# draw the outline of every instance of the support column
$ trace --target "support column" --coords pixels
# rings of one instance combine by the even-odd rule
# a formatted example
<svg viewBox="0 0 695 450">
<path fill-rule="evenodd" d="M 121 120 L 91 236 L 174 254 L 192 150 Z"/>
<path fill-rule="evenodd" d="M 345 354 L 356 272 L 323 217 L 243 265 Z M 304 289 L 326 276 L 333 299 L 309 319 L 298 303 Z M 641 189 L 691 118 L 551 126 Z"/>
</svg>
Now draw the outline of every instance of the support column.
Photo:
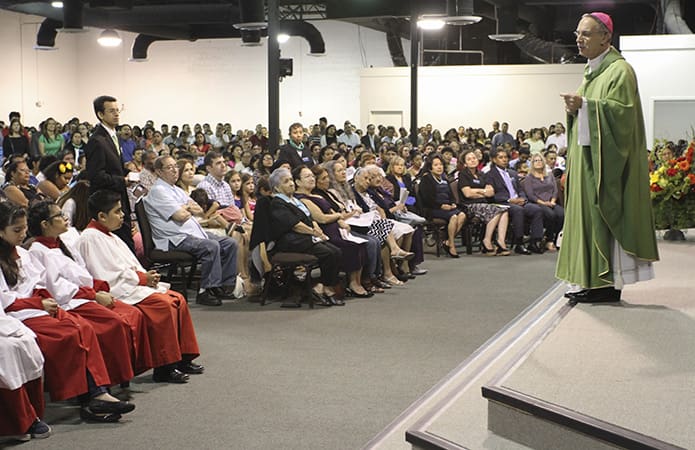
<svg viewBox="0 0 695 450">
<path fill-rule="evenodd" d="M 411 0 L 410 35 L 411 46 L 410 65 L 411 70 L 410 75 L 411 80 L 410 99 L 410 139 L 413 146 L 417 146 L 418 128 L 418 68 L 420 37 L 417 26 L 418 16 L 417 0 Z"/>
<path fill-rule="evenodd" d="M 274 152 L 278 148 L 279 134 L 279 122 L 280 92 L 279 69 L 280 50 L 277 38 L 279 22 L 278 0 L 268 0 L 267 4 L 268 10 L 268 115 L 269 147 L 270 152 Z"/>
</svg>

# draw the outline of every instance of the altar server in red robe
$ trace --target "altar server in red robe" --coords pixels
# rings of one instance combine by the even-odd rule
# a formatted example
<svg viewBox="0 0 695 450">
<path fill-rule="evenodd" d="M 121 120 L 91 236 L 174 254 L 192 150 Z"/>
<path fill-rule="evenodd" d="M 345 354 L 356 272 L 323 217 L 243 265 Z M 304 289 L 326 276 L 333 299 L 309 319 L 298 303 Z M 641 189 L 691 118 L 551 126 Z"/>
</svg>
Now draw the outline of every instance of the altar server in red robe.
<svg viewBox="0 0 695 450">
<path fill-rule="evenodd" d="M 110 295 L 108 283 L 101 280 L 94 280 L 86 268 L 84 262 L 78 252 L 60 239 L 60 235 L 67 231 L 67 223 L 60 208 L 51 201 L 44 201 L 33 204 L 30 208 L 28 215 L 28 225 L 30 234 L 34 239 L 29 249 L 30 254 L 40 262 L 46 270 L 47 289 L 62 308 L 72 314 L 76 314 L 89 321 L 96 332 L 112 385 L 129 381 L 133 376 L 152 368 L 149 337 L 144 317 L 139 309 L 115 299 Z"/>
<path fill-rule="evenodd" d="M 9 202 L 2 202 L 0 208 L 0 306 L 10 316 L 20 320 L 36 334 L 37 340 L 44 357 L 44 370 L 46 387 L 54 402 L 79 396 L 82 403 L 81 416 L 86 420 L 106 422 L 118 421 L 122 415 L 136 408 L 132 403 L 120 401 L 109 394 L 107 387 L 110 381 L 94 330 L 88 322 L 78 316 L 69 314 L 59 307 L 46 289 L 45 268 L 23 248 L 19 247 L 26 237 L 27 227 L 26 210 Z"/>
<path fill-rule="evenodd" d="M 107 282 L 111 288 L 110 293 L 121 301 L 135 306 L 142 311 L 146 319 L 151 345 L 152 356 L 154 367 L 153 380 L 157 382 L 186 383 L 189 378 L 188 374 L 201 374 L 205 369 L 192 361 L 200 354 L 193 325 L 186 300 L 180 293 L 170 290 L 168 284 L 160 281 L 160 276 L 155 270 L 146 271 L 128 247 L 112 231 L 121 228 L 124 214 L 121 208 L 120 197 L 109 191 L 98 191 L 90 196 L 88 203 L 92 219 L 77 241 L 76 246 L 92 276 Z"/>
</svg>

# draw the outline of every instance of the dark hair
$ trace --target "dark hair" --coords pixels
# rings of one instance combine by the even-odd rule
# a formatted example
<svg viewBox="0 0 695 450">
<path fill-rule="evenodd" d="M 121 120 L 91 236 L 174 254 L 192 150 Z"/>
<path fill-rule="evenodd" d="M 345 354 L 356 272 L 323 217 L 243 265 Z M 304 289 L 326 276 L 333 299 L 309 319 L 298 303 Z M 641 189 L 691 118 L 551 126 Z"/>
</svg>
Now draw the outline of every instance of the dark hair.
<svg viewBox="0 0 695 450">
<path fill-rule="evenodd" d="M 508 153 L 503 147 L 499 146 L 496 148 L 492 148 L 489 153 L 490 154 L 490 158 L 492 159 L 496 158 L 499 153 L 505 153 L 508 157 L 509 155 Z"/>
<path fill-rule="evenodd" d="M 76 205 L 74 215 L 71 219 L 72 226 L 81 231 L 85 229 L 90 220 L 89 209 L 88 211 L 87 203 L 89 195 L 89 181 L 85 180 L 80 180 L 74 185 L 64 194 L 59 197 L 56 203 L 62 208 L 68 199 L 73 199 Z"/>
<path fill-rule="evenodd" d="M 213 160 L 223 156 L 221 154 L 215 150 L 211 150 L 206 153 L 206 154 L 204 158 L 204 165 L 207 167 L 212 165 Z"/>
<path fill-rule="evenodd" d="M 97 220 L 99 213 L 107 213 L 112 210 L 121 199 L 120 195 L 112 191 L 106 190 L 98 190 L 88 197 L 88 206 L 91 218 Z"/>
<path fill-rule="evenodd" d="M 54 206 L 59 208 L 52 200 L 45 200 L 32 204 L 28 211 L 28 226 L 29 234 L 34 237 L 38 237 L 43 235 L 43 231 L 41 225 L 42 222 L 48 220 L 51 216 L 51 207 Z M 59 240 L 59 247 L 65 256 L 74 259 L 73 255 L 68 249 L 63 242 Z"/>
<path fill-rule="evenodd" d="M 16 160 L 11 162 L 7 167 L 6 174 L 6 180 L 11 182 L 14 175 L 17 171 L 20 164 L 26 164 L 29 168 L 29 166 L 26 160 L 22 159 L 18 160 Z"/>
<path fill-rule="evenodd" d="M 433 161 L 438 159 L 442 164 L 445 167 L 445 163 L 441 154 L 437 153 L 431 153 L 427 158 L 423 166 L 423 170 L 426 172 L 431 172 Z"/>
<path fill-rule="evenodd" d="M 308 167 L 307 166 L 302 164 L 292 169 L 291 172 L 292 176 L 295 181 L 301 178 L 301 171 L 304 169 L 308 169 Z"/>
<path fill-rule="evenodd" d="M 100 121 L 98 114 L 99 112 L 103 113 L 105 112 L 105 108 L 104 104 L 107 102 L 115 102 L 118 100 L 111 96 L 104 95 L 98 97 L 93 100 L 93 106 L 95 114 Z"/>
<path fill-rule="evenodd" d="M 0 236 L 0 265 L 5 279 L 9 287 L 13 287 L 17 284 L 19 277 L 19 266 L 16 260 L 11 256 L 15 247 L 11 245 Z M 26 217 L 26 211 L 25 209 L 10 202 L 0 202 L 0 229 L 4 229 L 13 224 L 19 219 Z"/>
<path fill-rule="evenodd" d="M 324 159 L 325 155 L 328 150 L 333 150 L 335 154 L 336 153 L 338 153 L 329 145 L 328 145 L 320 149 L 319 156 L 319 162 L 321 163 L 326 162 Z"/>
<path fill-rule="evenodd" d="M 57 160 L 59 161 L 55 161 L 46 167 L 42 172 L 47 180 L 51 181 L 55 184 L 57 177 L 67 172 L 73 172 L 73 168 L 70 163 L 66 163 L 61 160 Z"/>
<path fill-rule="evenodd" d="M 39 161 L 39 169 L 42 173 L 43 172 L 52 164 L 57 161 L 58 161 L 58 157 L 55 155 L 43 155 Z"/>
<path fill-rule="evenodd" d="M 267 191 L 272 192 L 269 181 L 268 176 L 260 176 L 256 181 L 255 193 L 257 197 L 261 197 L 262 195 L 261 190 L 263 189 Z"/>
<path fill-rule="evenodd" d="M 210 207 L 212 202 L 211 202 L 207 193 L 204 189 L 200 188 L 195 188 L 190 194 L 191 199 L 197 203 L 206 212 Z"/>
<path fill-rule="evenodd" d="M 303 126 L 301 123 L 297 122 L 293 123 L 289 126 L 289 132 L 291 135 L 292 130 L 296 128 L 302 128 L 303 130 Z"/>
</svg>

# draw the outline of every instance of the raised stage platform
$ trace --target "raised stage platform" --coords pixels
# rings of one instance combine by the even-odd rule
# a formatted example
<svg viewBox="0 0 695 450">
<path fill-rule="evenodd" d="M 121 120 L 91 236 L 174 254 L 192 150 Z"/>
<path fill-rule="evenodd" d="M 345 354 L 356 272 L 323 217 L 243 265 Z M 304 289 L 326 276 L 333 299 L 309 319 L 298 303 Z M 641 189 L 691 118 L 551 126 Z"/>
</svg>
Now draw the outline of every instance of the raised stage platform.
<svg viewBox="0 0 695 450">
<path fill-rule="evenodd" d="M 558 283 L 400 416 L 364 448 L 394 449 L 398 448 L 489 449 L 695 448 L 695 240 L 691 229 L 689 240 L 682 242 L 659 241 L 661 260 L 655 265 L 656 279 L 625 287 L 620 304 L 569 305 L 562 296 L 565 287 Z"/>
</svg>

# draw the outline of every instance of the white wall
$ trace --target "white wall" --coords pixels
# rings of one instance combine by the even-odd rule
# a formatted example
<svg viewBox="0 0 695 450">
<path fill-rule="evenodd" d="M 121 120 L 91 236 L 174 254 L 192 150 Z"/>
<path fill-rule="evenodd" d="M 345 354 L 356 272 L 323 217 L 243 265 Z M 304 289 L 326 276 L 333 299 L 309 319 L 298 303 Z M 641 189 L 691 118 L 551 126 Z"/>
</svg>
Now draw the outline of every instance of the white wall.
<svg viewBox="0 0 695 450">
<path fill-rule="evenodd" d="M 0 112 L 4 117 L 11 110 L 21 110 L 25 124 L 36 124 L 50 115 L 62 122 L 76 115 L 92 122 L 91 100 L 102 93 L 116 96 L 125 108 L 121 121 L 137 124 L 151 118 L 157 123 L 230 122 L 234 128 L 252 128 L 258 123 L 267 123 L 267 46 L 242 47 L 238 39 L 156 42 L 149 47 L 149 62 L 137 63 L 127 61 L 135 34 L 121 32 L 124 41 L 121 47 L 110 49 L 100 47 L 96 42 L 100 29 L 72 35 L 59 33 L 56 40 L 57 51 L 41 52 L 33 50 L 37 28 L 43 18 L 0 11 L 0 41 L 7 52 L 4 59 L 5 70 L 0 71 L 0 86 L 17 86 L 0 95 Z M 281 46 L 283 58 L 294 58 L 294 75 L 281 82 L 280 124 L 284 134 L 291 122 L 316 123 L 322 115 L 339 125 L 346 119 L 359 122 L 359 72 L 362 67 L 392 65 L 384 34 L 343 22 L 320 21 L 313 23 L 322 33 L 326 46 L 326 57 L 308 57 L 309 45 L 303 38 L 295 37 Z M 41 101 L 41 109 L 34 105 Z"/>
<path fill-rule="evenodd" d="M 583 65 L 496 65 L 492 66 L 468 66 L 422 67 L 418 73 L 418 124 L 430 123 L 444 133 L 447 129 L 460 126 L 490 129 L 493 121 L 508 122 L 513 135 L 518 128 L 527 130 L 533 127 L 547 126 L 558 121 L 565 122 L 564 104 L 559 96 L 560 92 L 575 92 L 582 80 Z M 403 111 L 404 126 L 409 129 L 410 117 L 410 68 L 377 68 L 361 70 L 361 117 L 363 123 L 370 120 L 372 111 Z"/>
<path fill-rule="evenodd" d="M 693 127 L 695 127 L 695 85 L 693 74 L 695 70 L 695 35 L 665 35 L 661 36 L 621 36 L 621 52 L 634 68 L 637 75 L 642 103 L 644 110 L 648 146 L 651 147 L 655 139 L 666 139 L 673 140 L 693 138 Z M 654 101 L 681 100 L 675 103 L 673 108 L 660 108 L 662 117 L 654 117 Z M 657 129 L 653 128 L 656 120 Z"/>
</svg>

